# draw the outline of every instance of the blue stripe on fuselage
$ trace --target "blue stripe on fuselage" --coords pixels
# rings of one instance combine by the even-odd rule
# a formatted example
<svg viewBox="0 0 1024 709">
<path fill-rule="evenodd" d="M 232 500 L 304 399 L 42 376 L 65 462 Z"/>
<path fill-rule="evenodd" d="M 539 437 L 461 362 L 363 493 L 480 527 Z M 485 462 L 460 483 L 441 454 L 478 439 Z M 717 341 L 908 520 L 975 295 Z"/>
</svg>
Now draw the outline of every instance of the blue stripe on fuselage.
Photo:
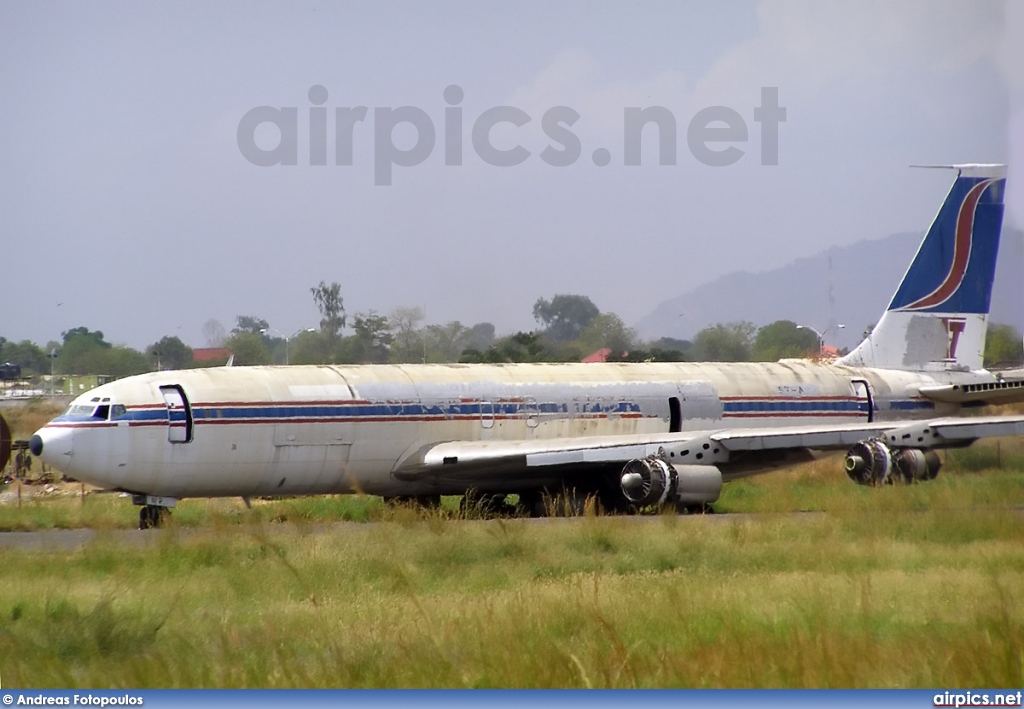
<svg viewBox="0 0 1024 709">
<path fill-rule="evenodd" d="M 603 406 L 600 402 L 586 402 L 578 412 L 570 413 L 568 404 L 547 403 L 541 404 L 514 402 L 440 404 L 406 403 L 312 404 L 292 403 L 259 403 L 216 406 L 194 405 L 192 411 L 195 422 L 237 421 L 322 420 L 326 419 L 354 421 L 417 417 L 465 417 L 488 416 L 511 417 L 541 414 L 594 415 L 643 413 L 638 403 L 621 401 Z M 723 415 L 747 414 L 816 416 L 848 413 L 851 417 L 866 413 L 867 405 L 863 400 L 819 400 L 783 399 L 772 397 L 764 399 L 733 400 L 722 402 Z M 128 409 L 127 415 L 115 419 L 138 423 L 168 421 L 168 413 L 166 408 Z M 894 412 L 933 409 L 935 403 L 925 400 L 895 400 L 881 403 Z M 63 415 L 54 419 L 54 423 L 95 423 L 99 420 L 89 416 Z M 180 417 L 184 411 L 175 411 Z"/>
</svg>

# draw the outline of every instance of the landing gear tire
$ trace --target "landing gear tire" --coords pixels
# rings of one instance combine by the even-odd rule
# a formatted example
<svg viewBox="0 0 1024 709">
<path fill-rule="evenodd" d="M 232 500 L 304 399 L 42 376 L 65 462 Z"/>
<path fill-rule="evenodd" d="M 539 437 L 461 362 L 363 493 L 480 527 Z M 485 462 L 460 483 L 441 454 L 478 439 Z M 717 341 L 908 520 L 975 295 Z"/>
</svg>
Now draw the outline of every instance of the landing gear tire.
<svg viewBox="0 0 1024 709">
<path fill-rule="evenodd" d="M 519 494 L 519 503 L 517 508 L 518 514 L 531 518 L 541 518 L 547 516 L 544 495 L 539 491 L 528 491 Z"/>
<path fill-rule="evenodd" d="M 170 512 L 168 508 L 164 507 L 149 505 L 140 506 L 139 519 L 139 529 L 144 530 L 161 527 L 170 516 Z"/>
</svg>

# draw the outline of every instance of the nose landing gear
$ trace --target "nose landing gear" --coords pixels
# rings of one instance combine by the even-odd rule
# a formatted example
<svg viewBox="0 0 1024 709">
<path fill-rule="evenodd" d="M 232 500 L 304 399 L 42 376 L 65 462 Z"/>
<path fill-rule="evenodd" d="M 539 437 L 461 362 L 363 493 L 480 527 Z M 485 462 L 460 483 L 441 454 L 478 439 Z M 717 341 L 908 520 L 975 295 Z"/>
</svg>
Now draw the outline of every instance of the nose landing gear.
<svg viewBox="0 0 1024 709">
<path fill-rule="evenodd" d="M 132 495 L 134 505 L 140 506 L 139 515 L 139 529 L 143 530 L 162 527 L 170 517 L 171 510 L 176 504 L 177 500 L 173 498 L 147 495 Z"/>
</svg>

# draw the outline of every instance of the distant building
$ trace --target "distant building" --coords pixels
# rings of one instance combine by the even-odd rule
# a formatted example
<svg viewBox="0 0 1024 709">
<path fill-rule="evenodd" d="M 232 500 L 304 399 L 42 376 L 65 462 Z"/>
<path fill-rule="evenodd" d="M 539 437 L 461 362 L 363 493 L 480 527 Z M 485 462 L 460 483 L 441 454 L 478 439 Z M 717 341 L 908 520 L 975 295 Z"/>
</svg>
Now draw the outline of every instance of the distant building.
<svg viewBox="0 0 1024 709">
<path fill-rule="evenodd" d="M 601 348 L 581 360 L 582 363 L 605 363 L 612 352 L 610 348 Z"/>
<path fill-rule="evenodd" d="M 833 362 L 841 356 L 838 348 L 830 345 L 822 345 L 818 359 L 824 362 Z"/>
<path fill-rule="evenodd" d="M 56 387 L 61 393 L 74 396 L 102 385 L 114 380 L 115 377 L 108 375 L 58 375 L 55 379 L 60 384 Z"/>
<path fill-rule="evenodd" d="M 233 353 L 227 348 L 219 347 L 217 348 L 197 348 L 193 350 L 193 361 L 197 363 L 218 362 L 226 362 Z"/>
</svg>

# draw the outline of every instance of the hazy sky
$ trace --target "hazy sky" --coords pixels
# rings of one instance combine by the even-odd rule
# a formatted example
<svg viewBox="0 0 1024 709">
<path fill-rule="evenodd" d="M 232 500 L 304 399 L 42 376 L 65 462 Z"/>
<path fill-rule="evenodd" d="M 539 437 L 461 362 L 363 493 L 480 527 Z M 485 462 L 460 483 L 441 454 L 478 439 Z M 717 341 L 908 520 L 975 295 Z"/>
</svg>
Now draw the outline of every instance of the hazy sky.
<svg viewBox="0 0 1024 709">
<path fill-rule="evenodd" d="M 348 313 L 425 305 L 429 322 L 491 320 L 500 332 L 531 328 L 533 301 L 559 293 L 586 293 L 601 308 L 635 322 L 660 302 L 732 270 L 762 270 L 838 245 L 928 226 L 952 175 L 906 168 L 913 163 L 1024 161 L 1024 2 L 808 2 L 701 2 L 47 3 L 0 3 L 0 244 L 3 248 L 1 336 L 44 343 L 76 325 L 102 330 L 109 340 L 141 348 L 167 334 L 203 347 L 202 324 L 215 317 L 230 330 L 237 314 L 257 315 L 285 334 L 320 321 L 308 289 L 322 280 L 339 281 Z M 239 149 L 239 124 L 251 108 L 296 108 L 297 165 L 256 166 Z M 742 150 L 734 164 L 712 168 L 695 157 L 688 144 L 690 119 L 711 105 L 730 107 L 746 129 L 747 139 L 706 145 Z M 658 130 L 651 124 L 643 133 L 642 165 L 625 165 L 624 109 L 663 106 L 675 117 L 675 165 L 659 165 Z M 520 146 L 530 153 L 518 166 L 490 165 L 474 146 L 474 125 L 497 106 L 514 106 L 532 120 L 520 126 L 499 122 L 489 133 L 497 151 Z M 776 87 L 787 119 L 778 125 L 778 165 L 762 165 L 762 124 L 754 120 L 763 87 Z M 326 109 L 326 165 L 310 165 L 311 86 L 326 88 Z M 352 128 L 352 165 L 336 164 L 335 108 L 367 106 L 366 117 Z M 458 142 L 446 128 L 445 88 L 462 87 L 461 165 L 445 165 Z M 416 107 L 435 129 L 433 150 L 410 123 L 384 130 L 402 105 Z M 1010 221 L 1024 227 L 1024 177 L 1010 165 Z M 565 132 L 579 140 L 580 156 L 567 167 L 547 164 L 541 151 L 566 149 Z M 572 126 L 543 127 L 542 116 L 553 106 L 569 106 L 580 116 Z M 250 134 L 261 151 L 279 144 L 278 129 L 267 122 Z M 375 185 L 391 145 L 397 161 L 390 186 Z M 611 164 L 599 166 L 593 152 L 603 147 Z"/>
</svg>

